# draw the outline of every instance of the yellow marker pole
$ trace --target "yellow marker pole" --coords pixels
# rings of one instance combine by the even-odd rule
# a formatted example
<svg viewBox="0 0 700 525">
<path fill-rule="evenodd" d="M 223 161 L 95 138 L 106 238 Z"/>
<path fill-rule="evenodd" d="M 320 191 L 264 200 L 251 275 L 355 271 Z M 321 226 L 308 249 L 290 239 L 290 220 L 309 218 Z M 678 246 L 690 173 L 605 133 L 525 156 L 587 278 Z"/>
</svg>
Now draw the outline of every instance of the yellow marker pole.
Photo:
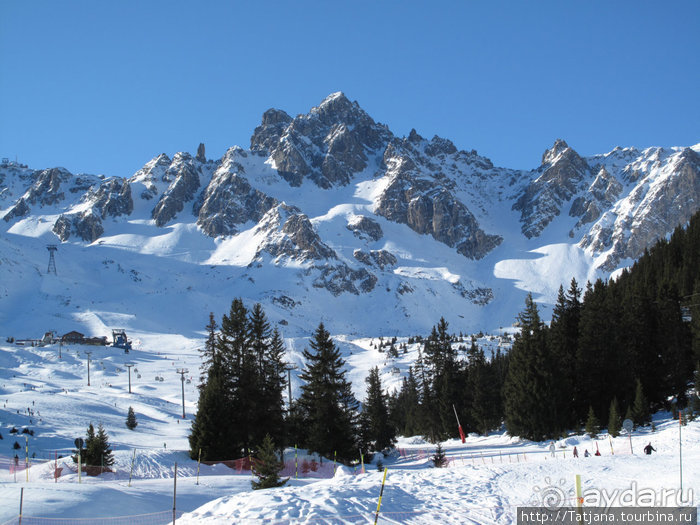
<svg viewBox="0 0 700 525">
<path fill-rule="evenodd" d="M 334 451 L 333 472 L 335 477 L 336 471 L 336 467 L 337 453 L 338 452 Z"/>
<path fill-rule="evenodd" d="M 581 476 L 577 473 L 575 479 L 576 488 L 576 492 L 577 512 L 580 516 L 580 520 L 583 524 L 582 508 L 583 500 L 581 482 Z"/>
<path fill-rule="evenodd" d="M 385 467 L 384 471 L 383 480 L 382 482 L 378 504 L 375 516 L 374 524 L 377 525 L 380 508 L 383 495 L 383 492 L 387 475 L 387 467 Z"/>
<path fill-rule="evenodd" d="M 612 439 L 610 435 L 608 435 L 609 439 L 610 446 L 611 450 L 611 455 L 614 455 L 614 451 L 613 446 Z"/>
<path fill-rule="evenodd" d="M 297 446 L 295 443 L 295 479 L 299 478 L 298 477 L 298 467 L 297 450 Z"/>
<path fill-rule="evenodd" d="M 198 457 L 197 470 L 196 485 L 200 484 L 199 483 L 200 464 L 201 462 L 201 449 L 200 447 Z"/>
<path fill-rule="evenodd" d="M 360 452 L 361 460 L 361 473 L 363 474 L 365 473 L 364 458 L 363 454 L 361 453 Z"/>
</svg>

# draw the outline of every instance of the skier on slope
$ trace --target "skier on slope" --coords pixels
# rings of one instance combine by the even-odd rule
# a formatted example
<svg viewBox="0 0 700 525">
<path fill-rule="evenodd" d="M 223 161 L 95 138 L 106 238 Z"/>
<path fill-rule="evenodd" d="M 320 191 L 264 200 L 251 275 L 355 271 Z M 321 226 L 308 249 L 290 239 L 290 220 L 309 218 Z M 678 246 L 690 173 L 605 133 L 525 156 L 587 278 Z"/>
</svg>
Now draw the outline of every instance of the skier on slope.
<svg viewBox="0 0 700 525">
<path fill-rule="evenodd" d="M 554 442 L 552 442 L 549 447 L 549 452 L 550 450 L 551 457 L 555 457 L 555 446 Z"/>
<path fill-rule="evenodd" d="M 573 453 L 574 458 L 578 458 L 579 457 L 577 448 L 578 447 L 574 446 Z"/>
<path fill-rule="evenodd" d="M 644 453 L 647 455 L 651 455 L 652 451 L 656 451 L 657 450 L 653 448 L 651 444 L 651 442 L 650 441 L 648 445 L 644 447 Z"/>
</svg>

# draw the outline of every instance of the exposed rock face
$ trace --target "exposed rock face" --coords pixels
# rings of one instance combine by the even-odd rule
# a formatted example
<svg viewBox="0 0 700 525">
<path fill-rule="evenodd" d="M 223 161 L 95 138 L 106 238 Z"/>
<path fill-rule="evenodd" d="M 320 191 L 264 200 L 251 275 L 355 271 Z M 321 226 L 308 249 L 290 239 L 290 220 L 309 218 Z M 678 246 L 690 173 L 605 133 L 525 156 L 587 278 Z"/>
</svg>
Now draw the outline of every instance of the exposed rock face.
<svg viewBox="0 0 700 525">
<path fill-rule="evenodd" d="M 105 232 L 100 218 L 91 209 L 84 212 L 68 216 L 63 214 L 58 218 L 53 227 L 53 232 L 64 242 L 70 238 L 73 233 L 86 242 L 90 243 L 95 241 Z"/>
<path fill-rule="evenodd" d="M 351 102 L 341 93 L 335 93 L 326 98 L 318 107 L 313 108 L 308 115 L 300 115 L 292 120 L 286 113 L 269 109 L 263 116 L 263 123 L 255 131 L 251 139 L 251 150 L 268 154 L 279 174 L 292 186 L 300 186 L 304 178 L 309 178 L 319 186 L 326 189 L 339 185 L 347 185 L 354 174 L 367 168 L 368 154 L 379 154 L 392 136 L 387 128 L 374 122 L 355 102 Z"/>
<path fill-rule="evenodd" d="M 665 236 L 676 226 L 686 224 L 698 207 L 687 207 L 688 202 L 700 203 L 700 155 L 689 147 L 680 152 L 674 153 L 658 149 L 650 155 L 658 169 L 645 176 L 628 196 L 615 204 L 610 210 L 606 211 L 581 241 L 580 245 L 594 253 L 606 253 L 604 261 L 599 266 L 605 270 L 612 271 L 625 259 L 634 259 L 640 256 L 646 249 Z"/>
<path fill-rule="evenodd" d="M 365 216 L 356 216 L 347 224 L 347 229 L 353 232 L 355 236 L 365 239 L 369 239 L 373 241 L 376 241 L 382 238 L 383 232 L 380 225 L 374 220 Z"/>
<path fill-rule="evenodd" d="M 175 217 L 177 213 L 182 211 L 185 203 L 193 200 L 200 185 L 199 175 L 200 171 L 191 156 L 185 153 L 178 153 L 164 174 L 164 180 L 171 181 L 169 187 L 161 196 L 152 213 L 152 217 L 155 221 L 157 226 L 162 227 Z"/>
<path fill-rule="evenodd" d="M 555 217 L 559 215 L 563 204 L 571 199 L 575 194 L 581 190 L 590 169 L 585 160 L 580 157 L 565 141 L 557 139 L 551 149 L 544 152 L 542 159 L 542 164 L 537 171 L 541 174 L 527 186 L 524 192 L 513 206 L 513 209 L 521 212 L 522 233 L 529 238 L 539 236 L 543 230 Z"/>
<path fill-rule="evenodd" d="M 321 268 L 321 273 L 313 282 L 313 286 L 317 288 L 325 288 L 334 295 L 337 296 L 344 292 L 351 293 L 355 295 L 362 293 L 367 293 L 373 290 L 377 281 L 377 277 L 363 268 L 355 271 L 345 264 L 341 263 L 333 266 L 325 266 Z"/>
<path fill-rule="evenodd" d="M 293 120 L 286 112 L 275 109 L 269 109 L 263 114 L 261 125 L 256 128 L 251 138 L 251 151 L 269 156 L 269 152 L 276 147 L 284 134 L 287 127 Z"/>
<path fill-rule="evenodd" d="M 168 176 L 165 175 L 172 162 L 170 158 L 164 153 L 159 155 L 150 161 L 130 178 L 128 182 L 138 182 L 143 183 L 146 188 L 140 196 L 142 199 L 149 200 L 153 198 L 159 194 L 159 189 L 160 183 L 169 182 Z"/>
<path fill-rule="evenodd" d="M 484 256 L 501 242 L 502 238 L 496 235 L 489 235 L 481 230 L 475 217 L 455 195 L 452 191 L 453 182 L 436 174 L 435 178 L 425 178 L 425 169 L 419 170 L 426 162 L 415 150 L 411 143 L 417 144 L 424 140 L 415 134 L 401 141 L 395 140 L 385 152 L 384 162 L 387 167 L 387 172 L 392 178 L 377 203 L 375 213 L 393 221 L 405 224 L 418 233 L 431 235 L 437 240 L 444 243 L 469 258 L 478 259 Z"/>
<path fill-rule="evenodd" d="M 65 194 L 61 185 L 71 180 L 73 174 L 62 168 L 51 168 L 53 169 L 42 170 L 37 173 L 35 182 L 30 188 L 25 195 L 25 200 L 32 205 L 36 204 L 43 205 L 53 205 L 65 199 Z"/>
<path fill-rule="evenodd" d="M 5 222 L 9 222 L 17 218 L 23 217 L 29 214 L 31 211 L 30 207 L 26 203 L 25 198 L 20 198 L 19 200 L 11 210 L 4 215 L 3 219 Z"/>
<path fill-rule="evenodd" d="M 259 229 L 266 232 L 265 240 L 258 248 L 256 258 L 264 252 L 274 257 L 287 257 L 299 261 L 306 261 L 330 259 L 336 259 L 337 257 L 334 251 L 321 240 L 307 216 L 301 213 L 299 209 L 282 204 L 270 210 L 260 222 Z"/>
<path fill-rule="evenodd" d="M 200 143 L 197 150 L 196 159 L 197 161 L 202 163 L 206 163 L 207 161 L 205 153 L 205 145 L 202 143 Z"/>
<path fill-rule="evenodd" d="M 577 197 L 572 203 L 570 210 L 569 215 L 573 217 L 580 217 L 575 229 L 579 228 L 586 224 L 594 222 L 599 218 L 603 211 L 608 209 L 618 200 L 623 188 L 622 184 L 609 173 L 603 165 L 598 172 L 594 181 L 588 189 L 586 195 Z M 572 232 L 569 236 L 574 236 Z"/>
<path fill-rule="evenodd" d="M 131 194 L 131 188 L 129 184 L 126 180 L 114 178 L 106 181 L 100 185 L 96 191 L 89 190 L 86 196 L 86 201 L 92 201 L 94 208 L 99 211 L 102 218 L 113 217 L 117 217 L 123 215 L 130 215 L 133 210 L 133 202 Z"/>
<path fill-rule="evenodd" d="M 228 151 L 221 165 L 216 171 L 209 184 L 194 205 L 193 212 L 198 217 L 197 223 L 208 236 L 215 237 L 238 233 L 237 226 L 250 221 L 259 222 L 267 212 L 278 204 L 276 200 L 251 187 L 244 175 L 245 170 L 242 165 L 237 162 L 237 157 L 243 151 L 235 148 Z"/>
<path fill-rule="evenodd" d="M 397 264 L 397 260 L 395 256 L 386 250 L 372 250 L 369 252 L 365 252 L 361 250 L 354 250 L 353 256 L 359 261 L 368 266 L 376 266 L 383 270 L 387 267 L 392 267 Z"/>
</svg>

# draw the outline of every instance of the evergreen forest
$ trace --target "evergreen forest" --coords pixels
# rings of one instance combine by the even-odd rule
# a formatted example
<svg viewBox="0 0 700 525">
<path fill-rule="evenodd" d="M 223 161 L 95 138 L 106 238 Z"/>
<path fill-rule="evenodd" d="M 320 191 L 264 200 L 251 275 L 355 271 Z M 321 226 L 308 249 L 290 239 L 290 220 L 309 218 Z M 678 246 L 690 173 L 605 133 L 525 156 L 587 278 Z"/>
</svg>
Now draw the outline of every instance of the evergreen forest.
<svg viewBox="0 0 700 525">
<path fill-rule="evenodd" d="M 267 455 L 272 443 L 278 450 L 295 445 L 343 462 L 355 461 L 361 453 L 391 449 L 398 435 L 421 435 L 434 442 L 459 436 L 455 415 L 465 431 L 483 434 L 504 427 L 512 435 L 534 440 L 556 438 L 572 431 L 599 432 L 601 427 L 618 434 L 622 419 L 631 418 L 637 426 L 649 423 L 652 412 L 659 409 L 683 409 L 689 405 L 693 376 L 699 377 L 700 341 L 700 213 L 684 228 L 678 227 L 670 237 L 660 241 L 629 268 L 609 280 L 580 285 L 574 280 L 560 288 L 550 323 L 541 318 L 536 302 L 529 294 L 515 324 L 520 327 L 510 351 L 485 355 L 473 336 L 469 345 L 451 331 L 442 317 L 428 335 L 408 339 L 419 346 L 418 358 L 402 381 L 401 388 L 387 395 L 376 367 L 368 372 L 364 404 L 355 399 L 340 351 L 321 322 L 303 353 L 301 395 L 289 405 L 286 398 L 287 374 L 282 337 L 270 325 L 259 303 L 248 309 L 239 298 L 234 300 L 219 325 L 210 313 L 204 349 L 199 404 L 189 440 L 191 457 L 215 462 L 256 454 L 264 442 Z M 393 339 L 386 355 L 399 355 Z M 691 407 L 699 406 L 696 392 Z"/>
</svg>

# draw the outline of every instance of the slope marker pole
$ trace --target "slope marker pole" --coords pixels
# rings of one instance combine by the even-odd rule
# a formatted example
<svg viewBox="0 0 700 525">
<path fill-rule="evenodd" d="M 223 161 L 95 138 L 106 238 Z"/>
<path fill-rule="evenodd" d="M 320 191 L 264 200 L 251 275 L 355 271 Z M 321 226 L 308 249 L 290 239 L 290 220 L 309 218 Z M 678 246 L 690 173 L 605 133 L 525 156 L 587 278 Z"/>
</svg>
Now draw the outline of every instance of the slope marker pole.
<svg viewBox="0 0 700 525">
<path fill-rule="evenodd" d="M 380 508 L 384 490 L 385 482 L 387 476 L 387 472 L 388 468 L 386 466 L 384 469 L 384 473 L 379 497 L 378 504 L 375 516 L 374 524 L 377 525 Z"/>
</svg>

